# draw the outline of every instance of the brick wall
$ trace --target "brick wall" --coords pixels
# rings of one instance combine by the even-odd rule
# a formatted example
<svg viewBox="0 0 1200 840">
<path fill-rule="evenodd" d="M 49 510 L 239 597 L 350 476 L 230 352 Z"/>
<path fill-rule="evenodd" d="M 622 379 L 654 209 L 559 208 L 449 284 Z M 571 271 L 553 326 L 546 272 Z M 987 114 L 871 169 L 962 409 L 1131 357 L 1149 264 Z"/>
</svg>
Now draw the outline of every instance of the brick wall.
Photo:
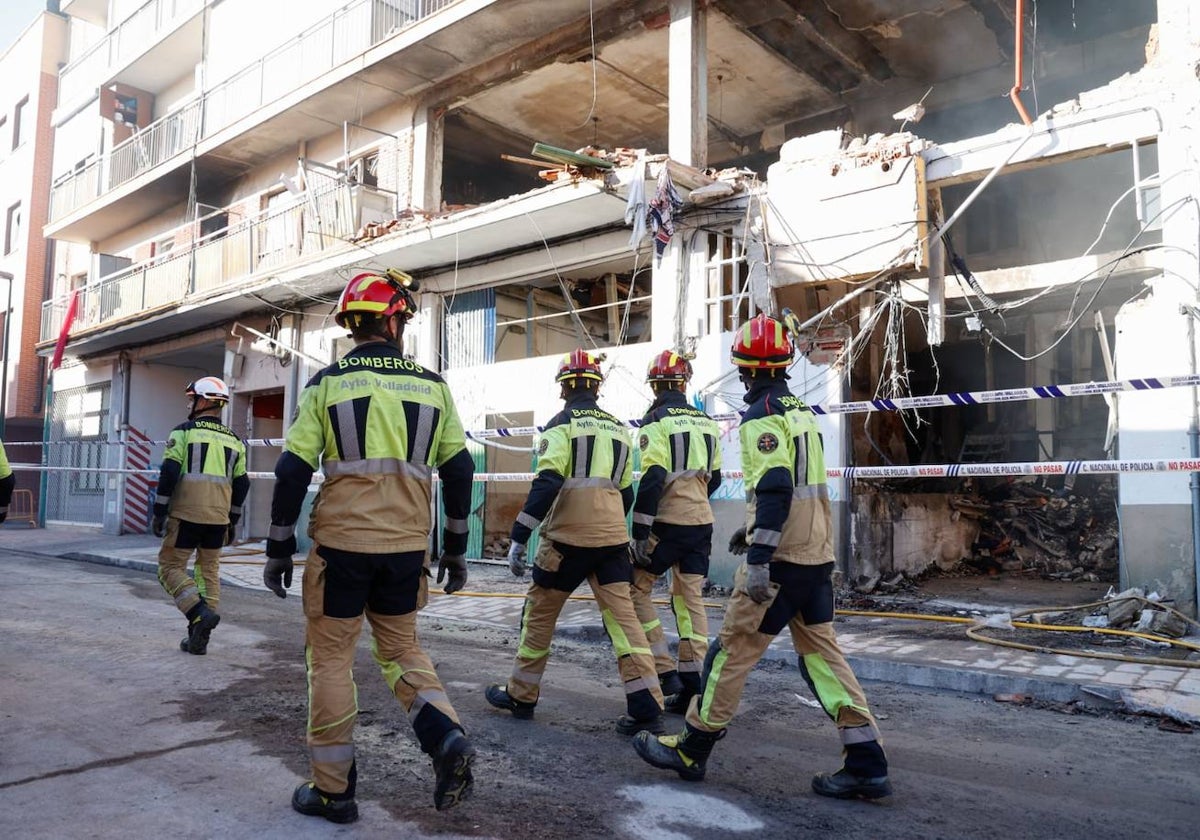
<svg viewBox="0 0 1200 840">
<path fill-rule="evenodd" d="M 53 142 L 51 115 L 57 99 L 57 76 L 43 72 L 40 76 L 36 101 L 32 188 L 27 200 L 27 212 L 21 335 L 10 336 L 10 354 L 19 357 L 14 377 L 10 382 L 11 418 L 35 420 L 42 417 L 43 364 L 36 354 L 35 345 L 40 337 L 41 314 L 46 282 L 46 259 L 50 243 L 40 234 L 48 216 L 50 187 L 52 178 Z M 19 352 L 12 352 L 19 346 Z"/>
</svg>

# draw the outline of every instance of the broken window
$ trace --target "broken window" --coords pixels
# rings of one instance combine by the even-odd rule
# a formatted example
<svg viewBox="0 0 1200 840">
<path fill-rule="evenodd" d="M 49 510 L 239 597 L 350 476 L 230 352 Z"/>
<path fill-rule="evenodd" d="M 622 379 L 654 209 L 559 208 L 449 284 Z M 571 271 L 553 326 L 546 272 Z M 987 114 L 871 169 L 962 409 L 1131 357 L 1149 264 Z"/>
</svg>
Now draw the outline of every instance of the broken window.
<svg viewBox="0 0 1200 840">
<path fill-rule="evenodd" d="M 444 122 L 444 148 L 442 181 L 443 201 L 449 206 L 482 204 L 527 192 L 546 185 L 538 176 L 538 167 L 503 159 L 502 155 L 513 157 L 528 156 L 534 141 L 499 125 L 460 109 L 446 115 Z M 547 162 L 543 168 L 550 169 L 554 166 Z"/>
<path fill-rule="evenodd" d="M 565 353 L 579 346 L 615 346 L 648 341 L 650 336 L 650 270 L 643 267 L 634 274 L 613 272 L 568 279 L 551 278 L 524 284 L 506 286 L 496 290 L 494 332 L 495 362 Z"/>
</svg>

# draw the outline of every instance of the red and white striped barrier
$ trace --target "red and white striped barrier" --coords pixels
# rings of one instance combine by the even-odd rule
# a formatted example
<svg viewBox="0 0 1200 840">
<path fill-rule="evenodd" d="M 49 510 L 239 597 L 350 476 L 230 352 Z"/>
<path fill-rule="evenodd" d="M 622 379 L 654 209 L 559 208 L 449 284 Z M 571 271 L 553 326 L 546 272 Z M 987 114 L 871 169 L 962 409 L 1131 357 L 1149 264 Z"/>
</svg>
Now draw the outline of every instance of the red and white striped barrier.
<svg viewBox="0 0 1200 840">
<path fill-rule="evenodd" d="M 122 524 L 122 533 L 149 533 L 150 493 L 157 483 L 157 478 L 147 473 L 150 466 L 151 439 L 138 429 L 128 426 L 127 431 L 128 438 L 126 449 L 125 466 L 130 472 L 127 479 Z"/>
</svg>

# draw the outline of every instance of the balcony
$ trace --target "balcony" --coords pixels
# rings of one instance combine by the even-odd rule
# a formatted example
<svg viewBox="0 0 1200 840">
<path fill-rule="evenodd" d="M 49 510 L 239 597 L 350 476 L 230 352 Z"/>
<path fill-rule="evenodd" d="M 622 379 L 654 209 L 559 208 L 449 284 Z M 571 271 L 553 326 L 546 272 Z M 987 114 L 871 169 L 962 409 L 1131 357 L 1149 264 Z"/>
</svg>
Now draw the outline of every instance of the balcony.
<svg viewBox="0 0 1200 840">
<path fill-rule="evenodd" d="M 144 196 L 140 206 L 99 219 L 91 206 L 131 181 L 161 166 L 160 176 L 184 164 L 194 150 L 201 155 L 220 143 L 201 144 L 237 122 L 272 107 L 286 109 L 284 98 L 413 24 L 450 6 L 460 0 L 355 0 L 209 91 L 182 110 L 159 119 L 82 170 L 58 178 L 52 187 L 47 236 L 96 242 L 136 220 L 137 212 L 144 218 L 178 198 L 165 189 L 159 206 L 154 205 L 154 196 Z M 327 132 L 330 117 L 326 115 L 312 126 L 313 134 Z M 180 3 L 203 4 L 204 0 L 175 0 Z M 290 133 L 287 144 L 303 134 Z M 79 60 L 79 64 L 92 60 L 88 55 Z M 359 104 L 378 107 L 384 102 Z M 222 172 L 223 180 L 234 173 Z"/>
<path fill-rule="evenodd" d="M 346 241 L 364 221 L 363 210 L 378 218 L 380 201 L 390 204 L 381 214 L 389 218 L 395 215 L 392 197 L 366 187 L 340 184 L 299 195 L 290 207 L 263 213 L 195 239 L 191 247 L 123 269 L 79 290 L 80 296 L 71 335 L 98 328 L 110 328 L 228 292 L 260 273 L 274 270 L 332 249 L 348 247 Z M 43 303 L 40 337 L 41 342 L 54 341 L 61 329 L 70 298 L 61 298 Z M 192 240 L 203 219 L 175 230 L 176 240 Z"/>
<path fill-rule="evenodd" d="M 149 0 L 86 53 L 64 67 L 59 76 L 59 108 L 68 110 L 96 95 L 97 90 L 119 76 L 124 82 L 153 92 L 155 84 L 174 79 L 201 60 L 201 29 L 203 22 L 199 14 L 211 0 Z"/>
</svg>

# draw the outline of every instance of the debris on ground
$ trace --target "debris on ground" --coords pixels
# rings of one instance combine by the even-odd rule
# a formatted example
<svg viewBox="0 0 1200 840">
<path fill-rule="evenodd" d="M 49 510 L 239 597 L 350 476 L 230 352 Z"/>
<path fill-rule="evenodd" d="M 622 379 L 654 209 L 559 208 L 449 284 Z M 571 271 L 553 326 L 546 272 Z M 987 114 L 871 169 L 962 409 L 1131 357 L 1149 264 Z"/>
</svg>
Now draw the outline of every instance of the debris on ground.
<svg viewBox="0 0 1200 840">
<path fill-rule="evenodd" d="M 1110 476 L 1081 476 L 1069 487 L 1051 488 L 1032 478 L 1007 479 L 990 486 L 979 485 L 973 493 L 952 496 L 949 504 L 962 515 L 979 521 L 980 532 L 971 557 L 964 558 L 964 563 L 979 572 L 993 574 L 1005 571 L 1035 571 L 1045 579 L 1090 582 L 1115 580 L 1118 566 L 1118 528 L 1115 497 L 1115 482 Z"/>
</svg>

